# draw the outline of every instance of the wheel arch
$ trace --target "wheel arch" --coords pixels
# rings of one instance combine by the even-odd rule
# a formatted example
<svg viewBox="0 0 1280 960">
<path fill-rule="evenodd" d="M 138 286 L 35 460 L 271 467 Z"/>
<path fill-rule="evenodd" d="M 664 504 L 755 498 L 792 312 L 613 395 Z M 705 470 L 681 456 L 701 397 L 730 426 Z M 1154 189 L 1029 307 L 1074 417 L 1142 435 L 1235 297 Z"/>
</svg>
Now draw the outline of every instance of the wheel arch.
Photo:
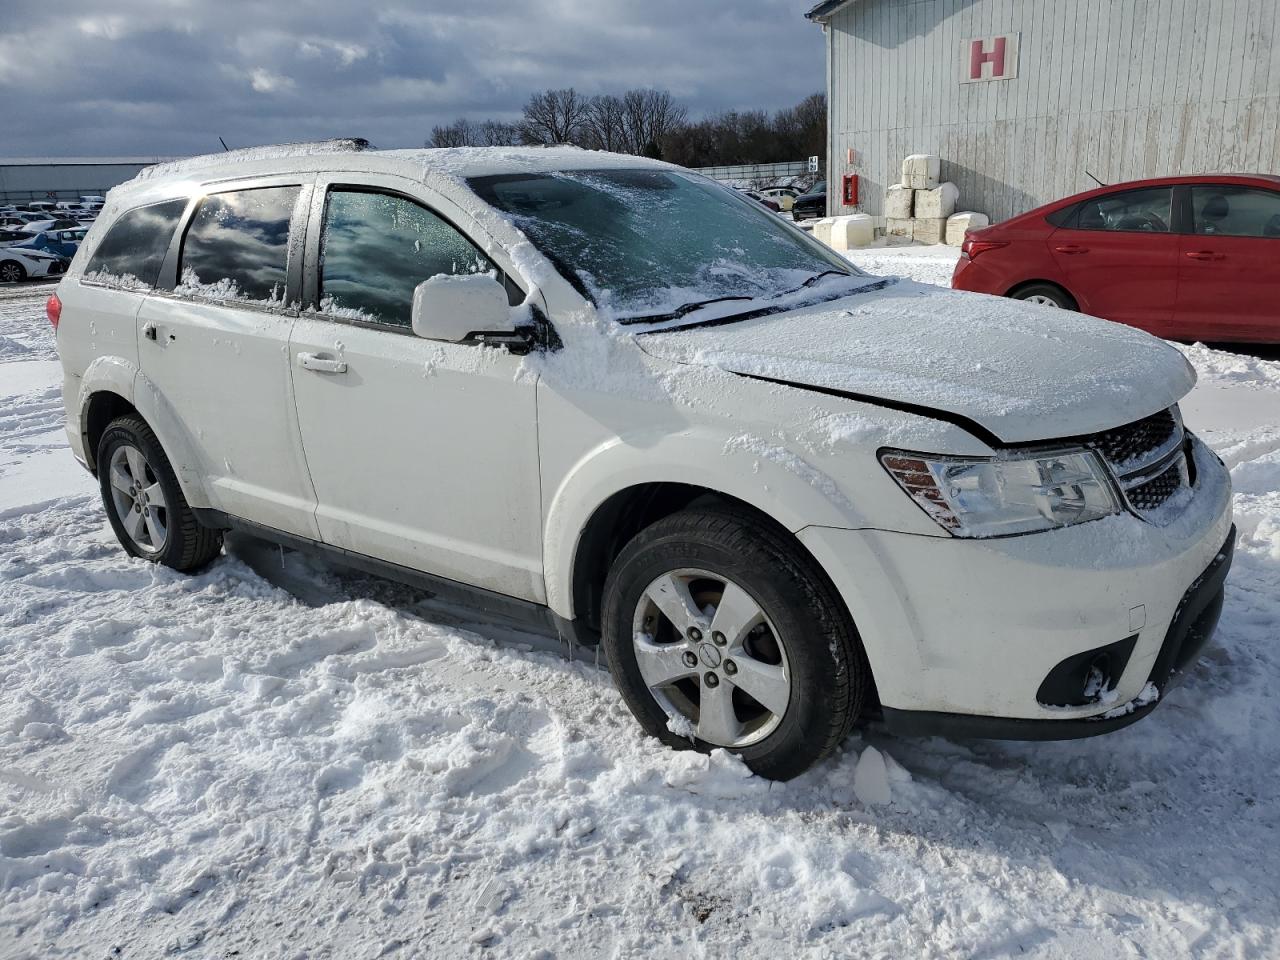
<svg viewBox="0 0 1280 960">
<path fill-rule="evenodd" d="M 185 425 L 159 390 L 135 365 L 120 357 L 104 356 L 95 359 L 85 371 L 78 394 L 79 428 L 87 465 L 96 474 L 97 443 L 108 424 L 117 417 L 133 413 L 142 418 L 157 436 L 173 469 L 184 496 L 192 507 L 203 508 L 211 506 L 202 479 L 206 472 L 201 469 L 194 444 Z"/>
<path fill-rule="evenodd" d="M 650 481 L 618 490 L 597 506 L 583 527 L 574 552 L 570 590 L 577 623 L 583 636 L 597 637 L 600 633 L 605 581 L 616 558 L 629 541 L 644 529 L 671 515 L 687 508 L 705 505 L 734 511 L 772 528 L 811 562 L 840 606 L 840 610 L 857 635 L 857 622 L 845 596 L 818 556 L 802 538 L 756 505 L 724 492 L 684 482 Z M 875 711 L 880 706 L 874 668 L 868 658 L 869 690 L 868 708 Z"/>
</svg>

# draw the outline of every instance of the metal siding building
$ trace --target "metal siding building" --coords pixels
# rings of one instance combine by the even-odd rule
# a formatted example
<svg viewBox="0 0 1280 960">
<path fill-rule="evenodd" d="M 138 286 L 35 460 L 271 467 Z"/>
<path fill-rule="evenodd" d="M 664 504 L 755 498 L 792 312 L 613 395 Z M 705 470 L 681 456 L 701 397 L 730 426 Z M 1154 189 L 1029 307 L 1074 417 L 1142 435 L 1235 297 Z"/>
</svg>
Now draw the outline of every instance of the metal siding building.
<svg viewBox="0 0 1280 960">
<path fill-rule="evenodd" d="M 74 200 L 83 195 L 102 195 L 111 187 L 131 179 L 144 167 L 173 158 L 132 157 L 124 158 L 0 158 L 0 203 L 19 203 L 31 200 Z"/>
<path fill-rule="evenodd" d="M 1109 183 L 1152 176 L 1212 172 L 1280 172 L 1280 0 L 848 0 L 818 4 L 808 16 L 824 25 L 828 67 L 830 212 L 854 212 L 841 202 L 841 175 L 859 174 L 859 210 L 880 216 L 886 187 L 898 180 L 903 158 L 914 153 L 936 154 L 942 160 L 942 179 L 958 184 L 961 209 L 983 212 L 996 221 L 1096 185 L 1086 171 Z M 1012 35 L 1017 47 L 1014 78 L 969 82 L 971 44 L 982 40 L 986 52 L 1000 35 Z"/>
</svg>

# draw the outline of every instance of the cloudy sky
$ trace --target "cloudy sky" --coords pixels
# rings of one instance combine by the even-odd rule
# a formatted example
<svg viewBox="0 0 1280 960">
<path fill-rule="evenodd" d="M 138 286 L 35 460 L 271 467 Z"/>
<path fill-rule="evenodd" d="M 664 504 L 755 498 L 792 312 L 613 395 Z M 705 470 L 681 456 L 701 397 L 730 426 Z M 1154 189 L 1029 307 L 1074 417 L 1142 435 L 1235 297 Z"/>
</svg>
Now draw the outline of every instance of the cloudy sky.
<svg viewBox="0 0 1280 960">
<path fill-rule="evenodd" d="M 356 134 L 384 147 L 421 145 L 433 125 L 458 117 L 515 117 L 530 90 L 571 85 L 588 94 L 642 86 L 667 87 L 696 115 L 732 107 L 777 109 L 823 87 L 825 70 L 820 29 L 802 18 L 810 0 L 220 0 L 64 0 L 23 4 L 23 17 L 0 26 L 0 95 L 6 108 L 1 154 L 12 156 L 99 156 L 187 154 L 219 149 L 218 134 L 231 146 Z"/>
</svg>

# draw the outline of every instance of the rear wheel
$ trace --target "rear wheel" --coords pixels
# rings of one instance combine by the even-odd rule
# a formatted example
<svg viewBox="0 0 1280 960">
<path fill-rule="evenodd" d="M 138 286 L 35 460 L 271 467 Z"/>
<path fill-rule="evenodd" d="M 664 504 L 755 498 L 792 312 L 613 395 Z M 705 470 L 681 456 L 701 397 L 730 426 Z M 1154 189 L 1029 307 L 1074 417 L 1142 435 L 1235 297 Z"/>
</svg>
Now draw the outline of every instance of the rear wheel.
<svg viewBox="0 0 1280 960">
<path fill-rule="evenodd" d="M 1059 309 L 1077 311 L 1078 306 L 1075 300 L 1063 289 L 1053 284 L 1044 283 L 1030 285 L 1018 289 L 1008 295 L 1013 299 Z"/>
<path fill-rule="evenodd" d="M 717 508 L 681 512 L 656 523 L 635 537 L 621 552 L 606 582 L 603 640 L 611 671 L 624 699 L 646 732 L 677 748 L 724 748 L 738 754 L 758 774 L 775 779 L 793 778 L 830 752 L 842 740 L 862 710 L 870 684 L 869 670 L 858 638 L 830 584 L 811 560 L 783 532 L 749 514 Z"/>
<path fill-rule="evenodd" d="M 166 455 L 150 427 L 138 416 L 124 416 L 109 424 L 98 443 L 97 460 L 101 493 L 108 518 L 121 544 L 131 555 L 183 571 L 193 571 L 208 564 L 221 550 L 222 532 L 202 527 L 187 503 Z"/>
<path fill-rule="evenodd" d="M 18 282 L 26 279 L 27 274 L 25 269 L 22 264 L 12 260 L 7 260 L 0 263 L 0 281 L 5 282 Z"/>
</svg>

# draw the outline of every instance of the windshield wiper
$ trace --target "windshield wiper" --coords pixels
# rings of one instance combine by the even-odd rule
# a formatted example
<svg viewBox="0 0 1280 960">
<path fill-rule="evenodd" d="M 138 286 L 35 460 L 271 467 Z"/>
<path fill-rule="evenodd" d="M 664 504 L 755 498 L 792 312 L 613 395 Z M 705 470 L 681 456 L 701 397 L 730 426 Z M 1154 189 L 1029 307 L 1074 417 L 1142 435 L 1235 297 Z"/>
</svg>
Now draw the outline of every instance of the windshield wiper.
<svg viewBox="0 0 1280 960">
<path fill-rule="evenodd" d="M 692 312 L 706 306 L 722 302 L 737 301 L 745 301 L 757 299 L 751 296 L 738 295 L 734 296 L 727 296 L 686 303 L 669 312 L 661 314 L 636 316 L 620 319 L 619 322 L 625 324 L 651 323 L 679 319 Z"/>
<path fill-rule="evenodd" d="M 852 277 L 856 275 L 843 271 L 834 269 L 830 269 L 815 274 L 807 279 L 799 286 L 790 290 L 777 294 L 774 299 L 794 293 L 811 286 L 821 279 L 828 276 L 834 275 L 848 277 Z"/>
</svg>

